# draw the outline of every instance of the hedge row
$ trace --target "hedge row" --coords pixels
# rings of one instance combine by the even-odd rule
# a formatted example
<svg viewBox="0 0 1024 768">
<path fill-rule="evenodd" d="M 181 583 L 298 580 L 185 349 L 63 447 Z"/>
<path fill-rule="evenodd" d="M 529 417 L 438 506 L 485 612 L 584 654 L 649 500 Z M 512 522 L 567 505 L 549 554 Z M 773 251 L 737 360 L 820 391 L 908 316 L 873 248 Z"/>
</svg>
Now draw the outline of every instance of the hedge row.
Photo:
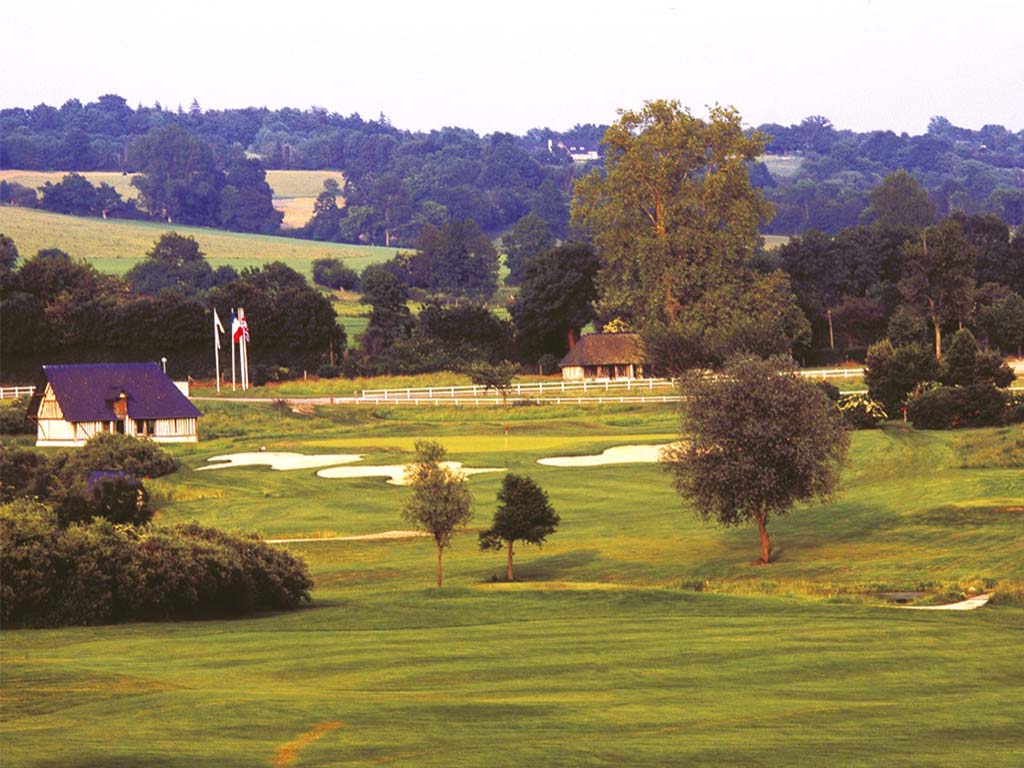
<svg viewBox="0 0 1024 768">
<path fill-rule="evenodd" d="M 108 623 L 121 621 L 207 618 L 243 615 L 265 610 L 291 609 L 310 599 L 311 580 L 303 561 L 256 538 L 229 534 L 192 523 L 163 527 L 137 528 L 99 520 L 62 528 L 50 510 L 23 498 L 0 509 L 0 621 L 5 626 L 53 626 Z"/>
</svg>

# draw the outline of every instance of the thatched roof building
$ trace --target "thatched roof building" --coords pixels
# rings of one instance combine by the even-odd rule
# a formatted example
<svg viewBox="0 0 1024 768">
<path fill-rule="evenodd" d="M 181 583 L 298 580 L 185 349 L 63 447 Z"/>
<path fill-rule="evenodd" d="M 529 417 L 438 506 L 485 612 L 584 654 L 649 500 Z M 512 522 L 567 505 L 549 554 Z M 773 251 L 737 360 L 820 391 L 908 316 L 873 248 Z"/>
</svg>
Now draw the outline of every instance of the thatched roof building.
<svg viewBox="0 0 1024 768">
<path fill-rule="evenodd" d="M 595 333 L 583 335 L 559 364 L 564 378 L 573 380 L 599 378 L 603 379 L 628 378 L 642 378 L 645 374 L 646 370 L 640 338 L 637 333 Z"/>
</svg>

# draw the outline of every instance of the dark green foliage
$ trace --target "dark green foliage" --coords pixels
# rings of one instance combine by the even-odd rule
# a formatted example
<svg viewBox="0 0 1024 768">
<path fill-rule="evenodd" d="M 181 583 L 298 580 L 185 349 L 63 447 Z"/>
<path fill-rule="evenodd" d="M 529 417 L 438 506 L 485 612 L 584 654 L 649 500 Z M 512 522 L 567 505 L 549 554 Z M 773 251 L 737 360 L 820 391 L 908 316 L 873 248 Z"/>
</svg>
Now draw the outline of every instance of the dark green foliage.
<svg viewBox="0 0 1024 768">
<path fill-rule="evenodd" d="M 594 280 L 601 264 L 592 246 L 584 244 L 569 244 L 546 251 L 523 264 L 520 290 L 510 309 L 519 345 L 528 358 L 535 359 L 545 353 L 562 357 L 570 347 L 570 336 L 575 340 L 582 328 L 595 317 L 593 304 L 597 297 Z"/>
<path fill-rule="evenodd" d="M 326 364 L 319 367 L 317 374 L 319 378 L 332 379 L 340 377 L 342 374 L 342 366 Z"/>
<path fill-rule="evenodd" d="M 390 271 L 383 265 L 371 265 L 365 268 L 361 276 L 361 285 L 364 301 L 371 306 L 370 322 L 362 337 L 361 346 L 369 354 L 378 354 L 398 340 L 409 336 L 414 323 L 413 317 L 407 305 L 408 291 L 405 285 Z"/>
<path fill-rule="evenodd" d="M 942 363 L 941 381 L 950 386 L 965 386 L 975 382 L 977 375 L 977 357 L 978 351 L 976 339 L 968 329 L 961 329 L 954 336 L 946 351 Z"/>
<path fill-rule="evenodd" d="M 933 224 L 935 217 L 935 208 L 929 200 L 927 191 L 921 187 L 917 180 L 905 171 L 901 169 L 884 177 L 881 184 L 870 192 L 868 206 L 860 218 L 866 223 L 886 227 L 899 227 L 920 228 Z"/>
<path fill-rule="evenodd" d="M 69 452 L 69 457 L 61 473 L 62 478 L 73 476 L 87 476 L 89 472 L 100 470 L 118 471 L 139 478 L 157 478 L 175 471 L 177 463 L 169 453 L 158 444 L 148 440 L 110 433 L 101 433 L 88 440 L 84 446 Z"/>
<path fill-rule="evenodd" d="M 642 335 L 648 361 L 658 369 L 673 377 L 695 367 L 720 367 L 724 361 L 737 354 L 750 354 L 765 358 L 775 355 L 793 354 L 806 348 L 810 339 L 810 329 L 790 290 L 788 277 L 780 270 L 764 276 L 748 274 L 740 281 L 725 284 L 709 291 L 698 301 L 684 310 L 679 321 L 670 325 L 653 323 L 643 329 Z"/>
<path fill-rule="evenodd" d="M 992 349 L 977 351 L 975 362 L 975 383 L 991 383 L 997 387 L 1004 388 L 1010 386 L 1015 379 L 1015 374 L 1012 368 L 1006 363 L 1001 355 Z"/>
<path fill-rule="evenodd" d="M 16 182 L 10 182 L 6 181 L 0 181 L 0 204 L 11 205 L 17 207 L 31 208 L 38 206 L 38 195 L 36 190 Z"/>
<path fill-rule="evenodd" d="M 0 401 L 0 435 L 35 434 L 36 427 L 27 417 L 27 410 L 30 398 L 26 396 Z"/>
<path fill-rule="evenodd" d="M 974 384 L 966 387 L 940 387 L 928 390 L 914 398 L 908 403 L 907 416 L 917 429 L 946 429 L 950 428 L 991 426 L 1005 423 L 1009 403 L 1008 396 L 991 384 Z"/>
<path fill-rule="evenodd" d="M 836 492 L 850 440 L 838 411 L 817 386 L 779 369 L 776 363 L 743 357 L 730 363 L 720 378 L 693 376 L 682 387 L 689 398 L 683 416 L 680 440 L 665 451 L 664 462 L 678 492 L 690 501 L 700 517 L 728 526 L 758 523 L 761 532 L 763 565 L 769 563 L 770 549 L 765 525 L 770 517 L 786 514 L 796 503 L 828 498 Z"/>
<path fill-rule="evenodd" d="M 869 397 L 882 403 L 887 413 L 892 416 L 900 413 L 908 395 L 919 383 L 939 380 L 942 368 L 931 352 L 921 344 L 908 344 L 895 347 L 886 339 L 868 348 L 864 378 L 868 387 Z"/>
<path fill-rule="evenodd" d="M 52 465 L 45 454 L 37 450 L 6 445 L 0 445 L 0 502 L 7 502 L 19 497 L 44 498 L 47 494 Z"/>
<path fill-rule="evenodd" d="M 442 348 L 452 361 L 451 369 L 460 368 L 471 362 L 479 360 L 496 363 L 507 358 L 511 351 L 513 331 L 511 322 L 501 319 L 484 307 L 473 305 L 446 307 L 437 302 L 428 302 L 422 307 L 418 316 L 415 334 Z"/>
<path fill-rule="evenodd" d="M 209 290 L 214 285 L 214 273 L 194 237 L 181 235 L 174 232 L 166 232 L 158 239 L 143 261 L 136 264 L 124 276 L 138 294 L 155 295 L 163 290 L 174 289 L 187 296 L 198 296 Z"/>
<path fill-rule="evenodd" d="M 886 331 L 886 336 L 895 347 L 911 344 L 926 344 L 928 330 L 924 319 L 910 310 L 906 305 L 899 305 L 890 317 Z"/>
<path fill-rule="evenodd" d="M 76 482 L 68 492 L 63 494 L 55 507 L 55 515 L 62 526 L 89 521 L 94 518 L 101 518 L 117 524 L 128 525 L 146 525 L 152 519 L 154 511 L 149 505 L 149 496 L 141 481 L 130 475 L 102 477 L 90 483 L 87 478 L 86 483 Z"/>
<path fill-rule="evenodd" d="M 550 503 L 547 493 L 530 477 L 509 473 L 504 476 L 502 486 L 497 495 L 498 504 L 491 527 L 479 534 L 480 549 L 485 550 L 499 550 L 506 546 L 509 550 L 507 575 L 509 580 L 513 580 L 513 546 L 516 541 L 542 546 L 546 539 L 557 530 L 561 520 Z"/>
<path fill-rule="evenodd" d="M 112 212 L 130 212 L 134 207 L 131 203 L 126 203 L 112 186 L 103 182 L 95 188 L 84 176 L 76 173 L 66 174 L 58 184 L 47 182 L 40 188 L 41 196 L 39 207 L 52 212 L 84 216 L 101 216 L 105 218 Z"/>
<path fill-rule="evenodd" d="M 271 547 L 254 537 L 238 536 L 191 524 L 141 530 L 100 521 L 62 528 L 46 509 L 21 500 L 0 509 L 0 618 L 4 625 L 53 626 L 80 624 L 99 624 L 138 619 L 183 619 L 243 615 L 258 611 L 294 608 L 308 599 L 312 584 L 304 563 L 283 550 Z"/>
<path fill-rule="evenodd" d="M 359 285 L 359 278 L 357 272 L 344 264 L 341 259 L 325 257 L 313 261 L 312 266 L 313 279 L 316 284 L 336 290 L 342 289 L 349 290 L 357 290 Z"/>
<path fill-rule="evenodd" d="M 839 388 L 827 381 L 817 381 L 815 383 L 822 391 L 831 402 L 838 402 L 841 396 Z"/>
<path fill-rule="evenodd" d="M 510 270 L 504 282 L 509 285 L 517 285 L 521 282 L 525 265 L 542 254 L 555 246 L 556 242 L 546 221 L 534 213 L 530 213 L 517 221 L 512 230 L 501 237 L 506 253 L 505 265 Z"/>
<path fill-rule="evenodd" d="M 410 270 L 408 284 L 433 292 L 455 297 L 466 297 L 479 301 L 487 301 L 497 288 L 498 256 L 496 248 L 472 219 L 447 221 L 439 228 L 428 225 L 424 228 L 417 242 L 418 253 L 412 258 L 423 263 Z"/>
</svg>

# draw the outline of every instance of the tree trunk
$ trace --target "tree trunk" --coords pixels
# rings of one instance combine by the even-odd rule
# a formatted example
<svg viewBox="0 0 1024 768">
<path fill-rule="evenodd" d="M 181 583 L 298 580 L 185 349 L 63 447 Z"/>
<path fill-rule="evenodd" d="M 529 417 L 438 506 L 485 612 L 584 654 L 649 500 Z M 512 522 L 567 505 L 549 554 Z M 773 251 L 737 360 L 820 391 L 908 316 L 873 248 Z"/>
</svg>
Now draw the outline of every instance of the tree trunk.
<svg viewBox="0 0 1024 768">
<path fill-rule="evenodd" d="M 437 585 L 439 588 L 443 586 L 442 565 L 442 553 L 443 549 L 442 546 L 438 545 L 437 550 Z"/>
<path fill-rule="evenodd" d="M 762 513 L 756 517 L 759 529 L 761 548 L 761 565 L 767 565 L 770 563 L 771 549 L 771 542 L 766 527 L 766 514 Z"/>
<path fill-rule="evenodd" d="M 514 580 L 513 571 L 513 540 L 508 540 L 507 569 L 507 579 L 510 583 Z"/>
<path fill-rule="evenodd" d="M 933 316 L 933 322 L 935 342 L 936 358 L 937 360 L 941 360 L 942 353 L 941 334 L 939 322 L 937 318 Z"/>
</svg>

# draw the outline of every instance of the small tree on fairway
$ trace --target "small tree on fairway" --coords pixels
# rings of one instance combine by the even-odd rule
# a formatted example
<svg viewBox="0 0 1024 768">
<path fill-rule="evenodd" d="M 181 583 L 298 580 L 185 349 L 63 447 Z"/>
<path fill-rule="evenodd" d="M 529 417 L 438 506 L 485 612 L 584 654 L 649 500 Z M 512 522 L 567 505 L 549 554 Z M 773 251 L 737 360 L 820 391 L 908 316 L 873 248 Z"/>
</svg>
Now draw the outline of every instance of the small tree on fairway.
<svg viewBox="0 0 1024 768">
<path fill-rule="evenodd" d="M 451 534 L 458 528 L 465 526 L 471 517 L 472 496 L 463 474 L 453 470 L 443 463 L 447 452 L 439 443 L 432 441 L 416 441 L 413 461 L 405 469 L 405 481 L 412 489 L 412 495 L 403 508 L 403 518 L 420 530 L 427 532 L 434 538 L 437 548 L 437 584 L 440 588 L 443 582 L 442 563 L 443 548 L 450 546 Z"/>
<path fill-rule="evenodd" d="M 743 357 L 730 364 L 719 379 L 694 378 L 683 386 L 688 400 L 682 423 L 682 440 L 666 451 L 664 460 L 678 491 L 692 502 L 699 516 L 730 527 L 756 522 L 760 533 L 762 566 L 770 562 L 771 545 L 766 526 L 770 516 L 786 514 L 796 502 L 829 498 L 836 490 L 849 442 L 841 416 L 817 385 L 781 371 L 775 363 Z"/>
<path fill-rule="evenodd" d="M 500 550 L 503 546 L 507 546 L 507 580 L 513 582 L 513 547 L 515 541 L 522 541 L 540 546 L 556 529 L 561 520 L 550 503 L 546 492 L 530 478 L 509 473 L 504 477 L 503 484 L 497 495 L 498 505 L 491 528 L 479 534 L 481 550 Z"/>
<path fill-rule="evenodd" d="M 482 361 L 474 364 L 467 370 L 467 374 L 474 385 L 484 387 L 485 394 L 489 389 L 494 389 L 502 398 L 503 406 L 507 408 L 508 402 L 508 397 L 511 393 L 514 381 L 518 373 L 518 365 L 507 360 L 495 365 Z"/>
</svg>

